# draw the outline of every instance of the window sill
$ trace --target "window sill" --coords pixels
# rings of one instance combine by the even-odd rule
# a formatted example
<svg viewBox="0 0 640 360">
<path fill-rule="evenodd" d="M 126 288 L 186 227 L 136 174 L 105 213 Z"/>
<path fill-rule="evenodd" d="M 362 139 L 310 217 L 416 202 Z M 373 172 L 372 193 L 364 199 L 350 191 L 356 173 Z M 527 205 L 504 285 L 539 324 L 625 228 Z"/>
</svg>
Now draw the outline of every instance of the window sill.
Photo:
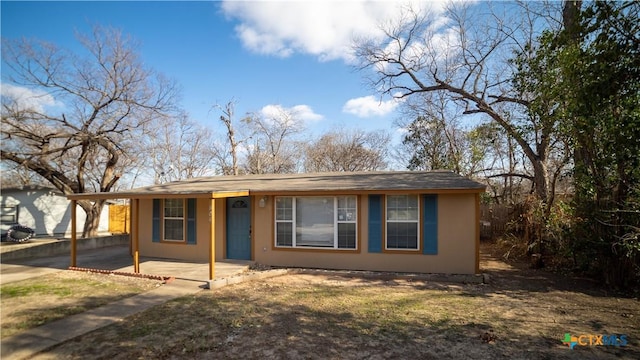
<svg viewBox="0 0 640 360">
<path fill-rule="evenodd" d="M 187 242 L 185 241 L 176 241 L 164 240 L 160 240 L 159 243 L 162 244 L 182 245 L 187 245 Z"/>
<path fill-rule="evenodd" d="M 422 249 L 389 249 L 385 248 L 384 250 L 383 248 L 383 253 L 396 254 L 410 254 L 414 255 L 417 254 L 422 255 Z"/>
<path fill-rule="evenodd" d="M 306 252 L 311 252 L 332 253 L 360 253 L 360 249 L 344 249 L 313 247 L 291 247 L 277 246 L 273 246 L 271 250 L 278 251 L 283 251 Z"/>
</svg>

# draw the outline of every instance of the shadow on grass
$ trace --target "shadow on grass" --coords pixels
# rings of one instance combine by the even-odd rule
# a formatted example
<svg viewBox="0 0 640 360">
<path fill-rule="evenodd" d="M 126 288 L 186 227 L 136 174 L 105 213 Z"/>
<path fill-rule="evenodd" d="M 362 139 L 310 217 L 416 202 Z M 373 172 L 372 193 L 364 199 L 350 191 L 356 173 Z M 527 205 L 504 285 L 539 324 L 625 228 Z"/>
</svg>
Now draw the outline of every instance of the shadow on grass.
<svg viewBox="0 0 640 360">
<path fill-rule="evenodd" d="M 540 359 L 598 359 L 610 357 L 636 359 L 640 354 L 636 347 L 580 348 L 574 353 L 561 343 L 563 339 L 531 334 L 521 329 L 520 319 L 489 321 L 464 320 L 454 316 L 435 318 L 421 312 L 429 307 L 418 309 L 425 298 L 419 293 L 411 297 L 398 299 L 388 298 L 386 303 L 377 301 L 365 302 L 363 307 L 319 309 L 315 306 L 297 305 L 291 306 L 285 301 L 266 301 L 253 304 L 235 313 L 232 309 L 234 305 L 247 301 L 240 296 L 226 295 L 219 304 L 233 314 L 231 321 L 220 323 L 223 327 L 231 330 L 222 346 L 211 348 L 206 345 L 195 350 L 194 354 L 217 352 L 233 357 L 261 357 L 265 348 L 279 358 L 290 355 L 313 358 L 313 354 L 327 356 L 327 358 L 422 358 L 431 359 L 454 358 L 493 359 L 497 357 Z M 335 291 L 325 292 L 325 296 L 338 297 L 345 292 Z M 241 350 L 244 344 L 254 345 L 253 349 Z M 265 316 L 253 317 L 249 314 L 266 312 Z M 202 299 L 201 307 L 207 308 L 206 299 Z M 167 354 L 176 354 L 177 346 Z M 487 334 L 495 336 L 493 340 Z"/>
<path fill-rule="evenodd" d="M 606 307 L 615 306 L 616 298 L 611 298 L 612 303 L 604 303 L 608 295 L 592 284 L 587 285 L 540 270 L 522 269 L 512 266 L 486 270 L 491 279 L 490 284 L 466 284 L 450 282 L 410 281 L 384 277 L 379 278 L 344 276 L 337 274 L 325 275 L 326 281 L 337 285 L 270 285 L 268 281 L 229 287 L 179 299 L 128 318 L 124 322 L 98 330 L 51 349 L 48 353 L 57 358 L 93 358 L 112 359 L 147 358 L 259 358 L 264 359 L 299 358 L 332 359 L 409 358 L 437 359 L 450 358 L 493 359 L 497 358 L 552 359 L 640 358 L 637 340 L 638 318 L 629 320 L 619 327 L 634 332 L 628 347 L 582 347 L 571 350 L 561 342 L 564 333 L 609 333 L 616 320 L 602 320 L 619 314 L 608 311 Z M 637 300 L 623 299 L 625 313 L 638 315 Z M 540 316 L 550 313 L 558 314 L 559 324 L 551 324 Z M 365 291 L 373 288 L 382 292 L 378 295 Z M 503 313 L 514 310 L 508 317 Z M 596 308 L 600 313 L 591 315 Z"/>
<path fill-rule="evenodd" d="M 572 359 L 639 358 L 637 347 L 608 348 L 594 347 L 571 350 L 561 342 L 561 329 L 556 337 L 531 333 L 521 328 L 521 319 L 493 319 L 489 316 L 476 319 L 470 312 L 468 318 L 439 309 L 444 302 L 425 303 L 423 291 L 410 289 L 407 296 L 398 296 L 392 289 L 377 295 L 356 289 L 319 286 L 297 288 L 296 286 L 270 287 L 260 284 L 252 287 L 232 288 L 181 298 L 131 317 L 122 323 L 98 330 L 51 349 L 47 354 L 55 357 L 116 359 L 141 358 L 247 358 L 273 359 L 294 358 L 329 359 L 413 358 L 428 359 L 484 359 L 507 358 L 536 359 Z M 471 312 L 475 304 L 468 304 Z M 457 306 L 453 300 L 451 306 Z"/>
</svg>

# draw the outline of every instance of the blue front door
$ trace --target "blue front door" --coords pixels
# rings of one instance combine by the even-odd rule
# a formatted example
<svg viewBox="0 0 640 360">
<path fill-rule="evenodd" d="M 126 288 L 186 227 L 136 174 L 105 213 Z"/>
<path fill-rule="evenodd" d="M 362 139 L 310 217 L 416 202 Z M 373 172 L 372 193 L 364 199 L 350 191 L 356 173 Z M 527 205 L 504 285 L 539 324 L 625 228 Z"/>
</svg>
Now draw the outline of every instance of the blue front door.
<svg viewBox="0 0 640 360">
<path fill-rule="evenodd" d="M 250 197 L 234 197 L 232 198 L 227 198 L 226 213 L 226 256 L 228 259 L 251 260 L 251 222 Z"/>
</svg>

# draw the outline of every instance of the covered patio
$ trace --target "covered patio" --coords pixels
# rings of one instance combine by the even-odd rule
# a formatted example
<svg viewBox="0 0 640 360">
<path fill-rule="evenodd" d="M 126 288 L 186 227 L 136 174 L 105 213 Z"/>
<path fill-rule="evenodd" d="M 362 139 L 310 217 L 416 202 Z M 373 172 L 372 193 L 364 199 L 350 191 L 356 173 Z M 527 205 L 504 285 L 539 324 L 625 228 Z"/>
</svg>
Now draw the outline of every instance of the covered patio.
<svg viewBox="0 0 640 360">
<path fill-rule="evenodd" d="M 199 279 L 212 281 L 218 279 L 232 271 L 236 272 L 236 266 L 241 263 L 248 268 L 249 262 L 239 262 L 232 260 L 216 263 L 215 244 L 216 224 L 215 217 L 216 202 L 230 197 L 250 195 L 248 190 L 232 191 L 226 190 L 217 192 L 203 191 L 190 194 L 191 198 L 205 198 L 209 203 L 208 260 L 208 263 L 190 263 L 182 260 L 143 258 L 140 255 L 140 199 L 152 199 L 155 195 L 146 191 L 138 192 L 70 194 L 66 196 L 71 202 L 71 229 L 77 229 L 77 204 L 79 200 L 95 200 L 100 199 L 105 200 L 128 199 L 131 219 L 130 238 L 130 255 L 132 264 L 130 269 L 117 271 L 127 271 L 139 274 L 159 275 L 167 273 L 166 269 L 187 273 Z M 77 243 L 77 233 L 72 230 L 71 235 L 70 268 L 84 267 L 78 264 Z M 163 198 L 185 198 L 185 193 L 181 191 L 164 193 Z M 216 270 L 222 271 L 217 275 Z"/>
<path fill-rule="evenodd" d="M 251 261 L 233 260 L 217 261 L 214 263 L 215 269 L 215 279 L 209 279 L 209 263 L 201 263 L 170 259 L 139 257 L 139 273 L 147 275 L 156 275 L 172 277 L 177 279 L 204 282 L 230 277 L 244 272 L 248 270 L 253 262 Z M 116 269 L 116 271 L 123 272 L 135 272 L 133 264 Z"/>
<path fill-rule="evenodd" d="M 160 258 L 140 257 L 138 266 L 141 274 L 169 277 L 196 282 L 208 283 L 209 274 L 209 262 L 192 262 Z M 2 261 L 1 270 L 0 284 L 12 282 L 66 269 L 69 267 L 69 255 L 58 255 Z M 133 273 L 134 267 L 128 244 L 80 251 L 76 255 L 76 267 L 97 270 Z M 214 280 L 226 278 L 246 272 L 253 262 L 236 260 L 215 261 L 216 274 Z M 39 241 L 28 245 L 39 247 L 47 247 L 49 242 Z M 42 252 L 47 253 L 43 248 Z"/>
</svg>

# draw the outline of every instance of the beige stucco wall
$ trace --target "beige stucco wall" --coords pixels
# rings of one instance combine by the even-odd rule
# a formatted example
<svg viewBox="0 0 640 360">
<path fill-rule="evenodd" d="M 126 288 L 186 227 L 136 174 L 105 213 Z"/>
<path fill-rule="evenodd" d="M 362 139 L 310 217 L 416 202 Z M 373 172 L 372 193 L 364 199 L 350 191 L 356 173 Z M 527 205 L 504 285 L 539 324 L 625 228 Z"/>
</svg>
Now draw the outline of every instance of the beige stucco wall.
<svg viewBox="0 0 640 360">
<path fill-rule="evenodd" d="M 209 216 L 210 200 L 206 199 L 197 199 L 196 208 L 197 208 L 196 223 L 196 245 L 156 242 L 152 242 L 152 231 L 153 201 L 149 199 L 140 200 L 140 237 L 139 241 L 140 247 L 140 255 L 142 256 L 189 260 L 187 261 L 209 262 L 209 241 L 210 227 Z M 216 239 L 223 239 L 224 231 L 224 207 L 225 199 L 215 199 L 216 234 Z M 224 259 L 223 248 L 223 242 L 219 240 L 216 243 L 215 255 L 217 261 Z"/>
<path fill-rule="evenodd" d="M 475 274 L 476 248 L 476 217 L 475 194 L 439 194 L 438 199 L 438 255 L 424 255 L 415 252 L 397 253 L 368 253 L 367 237 L 368 199 L 365 194 L 359 197 L 359 252 L 336 251 L 290 250 L 276 249 L 272 246 L 273 240 L 273 197 L 269 198 L 269 205 L 264 208 L 257 208 L 255 212 L 254 233 L 254 258 L 257 263 L 281 266 L 358 270 L 369 270 L 405 272 Z"/>
<path fill-rule="evenodd" d="M 277 249 L 273 246 L 274 240 L 274 196 L 268 196 L 266 206 L 262 208 L 257 205 L 256 197 L 252 197 L 252 258 L 257 263 L 275 266 L 357 270 L 369 270 L 403 272 L 474 274 L 476 266 L 476 194 L 438 194 L 438 255 L 424 255 L 418 252 L 394 253 L 369 253 L 367 249 L 368 197 L 364 195 L 359 195 L 358 252 L 333 250 Z M 140 200 L 140 255 L 146 256 L 207 262 L 209 258 L 209 209 L 210 199 L 198 199 L 196 223 L 197 229 L 197 245 L 163 243 L 155 243 L 151 242 L 152 220 L 152 200 Z M 216 199 L 215 213 L 216 223 L 215 260 L 220 261 L 225 259 L 225 199 Z"/>
</svg>

